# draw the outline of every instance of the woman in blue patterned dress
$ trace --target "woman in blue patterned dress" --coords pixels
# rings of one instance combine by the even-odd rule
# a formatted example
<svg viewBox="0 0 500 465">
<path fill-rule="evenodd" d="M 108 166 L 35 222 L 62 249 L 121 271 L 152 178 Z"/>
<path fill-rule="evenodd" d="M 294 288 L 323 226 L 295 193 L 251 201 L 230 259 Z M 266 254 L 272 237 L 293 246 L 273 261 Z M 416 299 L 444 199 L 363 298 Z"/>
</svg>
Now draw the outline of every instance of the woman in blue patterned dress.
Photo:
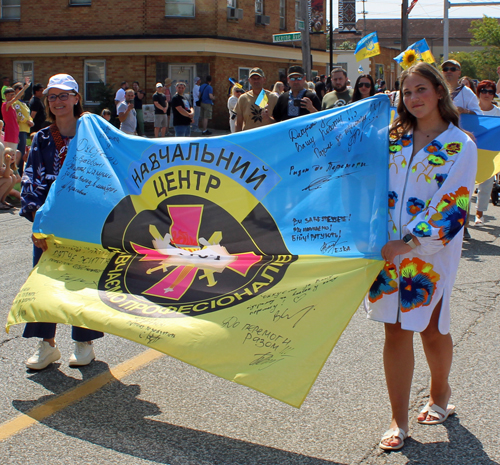
<svg viewBox="0 0 500 465">
<path fill-rule="evenodd" d="M 398 116 L 391 128 L 389 176 L 389 240 L 382 250 L 382 256 L 386 262 L 384 268 L 374 283 L 365 299 L 368 318 L 385 323 L 384 365 L 392 413 L 390 428 L 382 437 L 380 448 L 387 450 L 401 449 L 408 434 L 408 409 L 414 364 L 413 335 L 415 331 L 420 333 L 431 376 L 429 403 L 424 408 L 418 418 L 419 423 L 428 424 L 443 423 L 454 410 L 448 403 L 451 393 L 448 377 L 451 368 L 453 345 L 450 333 L 450 295 L 457 272 L 470 196 L 473 189 L 477 160 L 476 144 L 459 127 L 459 114 L 452 101 L 444 78 L 434 67 L 426 63 L 419 63 L 402 72 Z"/>
<path fill-rule="evenodd" d="M 67 74 L 59 74 L 51 77 L 44 92 L 48 106 L 48 119 L 53 122 L 50 126 L 41 130 L 34 136 L 22 182 L 22 191 L 21 195 L 22 205 L 20 214 L 33 222 L 37 210 L 45 203 L 50 187 L 56 179 L 64 162 L 70 140 L 75 136 L 78 119 L 83 112 L 77 81 Z M 22 337 L 28 338 L 35 337 L 42 338 L 34 354 L 25 362 L 28 368 L 38 370 L 45 368 L 51 363 L 60 359 L 61 355 L 55 341 L 56 323 L 27 323 Z M 73 327 L 72 336 L 75 342 L 75 349 L 69 360 L 69 366 L 81 366 L 89 364 L 95 357 L 92 340 L 103 337 L 103 333 L 83 328 Z M 38 262 L 42 254 L 48 247 L 46 240 L 32 236 L 34 245 L 33 254 L 34 267 Z"/>
</svg>

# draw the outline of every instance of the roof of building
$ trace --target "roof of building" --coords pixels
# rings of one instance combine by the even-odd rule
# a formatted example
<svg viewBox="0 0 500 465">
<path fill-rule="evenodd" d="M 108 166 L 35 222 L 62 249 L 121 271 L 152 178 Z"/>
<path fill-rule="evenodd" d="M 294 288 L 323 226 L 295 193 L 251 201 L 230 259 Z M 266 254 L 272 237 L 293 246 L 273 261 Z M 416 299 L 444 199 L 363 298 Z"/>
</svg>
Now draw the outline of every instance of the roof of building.
<svg viewBox="0 0 500 465">
<path fill-rule="evenodd" d="M 401 19 L 368 19 L 365 21 L 359 18 L 356 23 L 357 31 L 362 34 L 366 26 L 366 33 L 377 31 L 380 44 L 388 46 L 399 44 L 401 37 Z M 442 42 L 443 34 L 443 19 L 439 18 L 431 18 L 423 19 L 409 19 L 409 34 L 408 41 L 412 43 L 425 37 L 430 46 L 430 41 Z M 449 39 L 457 42 L 464 41 L 464 45 L 468 45 L 473 36 L 469 29 L 474 18 L 449 18 Z M 334 31 L 333 39 L 337 42 L 347 40 L 359 40 L 360 35 L 351 33 L 339 33 Z"/>
</svg>

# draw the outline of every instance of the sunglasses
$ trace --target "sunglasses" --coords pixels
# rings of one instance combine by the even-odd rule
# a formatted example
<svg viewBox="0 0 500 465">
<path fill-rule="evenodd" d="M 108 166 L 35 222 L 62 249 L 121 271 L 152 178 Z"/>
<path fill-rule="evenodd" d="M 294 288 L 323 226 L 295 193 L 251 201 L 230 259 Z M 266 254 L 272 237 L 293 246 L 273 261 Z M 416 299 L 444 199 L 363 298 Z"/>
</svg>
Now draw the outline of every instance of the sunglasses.
<svg viewBox="0 0 500 465">
<path fill-rule="evenodd" d="M 303 76 L 299 76 L 301 77 L 289 77 L 288 80 L 291 81 L 299 81 L 303 79 Z"/>
<path fill-rule="evenodd" d="M 442 70 L 444 72 L 449 72 L 447 71 L 456 72 L 458 69 L 459 71 L 459 68 L 453 67 L 443 67 Z"/>
<path fill-rule="evenodd" d="M 361 82 L 359 83 L 358 84 L 358 88 L 360 88 L 364 87 L 369 88 L 371 87 L 371 83 L 367 83 Z"/>
<path fill-rule="evenodd" d="M 496 92 L 494 90 L 490 89 L 482 88 L 479 92 L 483 94 L 486 94 L 495 95 Z"/>
<path fill-rule="evenodd" d="M 55 102 L 57 99 L 58 98 L 62 101 L 67 101 L 70 95 L 76 96 L 75 95 L 77 94 L 73 93 L 63 93 L 56 95 L 57 94 L 52 94 L 47 97 L 47 100 L 50 102 Z"/>
</svg>

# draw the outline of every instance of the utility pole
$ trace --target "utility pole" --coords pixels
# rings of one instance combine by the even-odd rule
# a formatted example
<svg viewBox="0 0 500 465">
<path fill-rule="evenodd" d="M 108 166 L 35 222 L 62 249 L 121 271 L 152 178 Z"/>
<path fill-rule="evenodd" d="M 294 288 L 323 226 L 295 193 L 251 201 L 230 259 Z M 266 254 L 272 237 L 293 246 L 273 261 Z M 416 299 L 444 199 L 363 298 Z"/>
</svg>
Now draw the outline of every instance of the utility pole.
<svg viewBox="0 0 500 465">
<path fill-rule="evenodd" d="M 449 47 L 449 22 L 448 11 L 450 7 L 450 4 L 448 0 L 444 0 L 444 5 L 443 28 L 443 61 L 447 60 L 448 58 L 449 50 L 448 45 Z"/>
<path fill-rule="evenodd" d="M 401 24 L 401 51 L 405 51 L 408 47 L 408 31 L 409 27 L 408 16 L 408 0 L 402 0 Z"/>
<path fill-rule="evenodd" d="M 368 13 L 366 10 L 366 4 L 367 0 L 361 0 L 363 4 L 363 9 L 362 13 L 363 15 L 363 38 L 366 34 L 366 14 Z"/>
<path fill-rule="evenodd" d="M 303 19 L 304 23 L 304 31 L 302 31 L 302 58 L 303 66 L 308 82 L 311 78 L 311 61 L 310 40 L 309 33 L 310 23 L 308 3 L 308 0 L 301 0 L 301 15 Z"/>
<path fill-rule="evenodd" d="M 482 6 L 496 6 L 500 5 L 500 2 L 485 2 L 463 3 L 451 3 L 447 0 L 444 0 L 443 30 L 443 61 L 448 60 L 449 50 L 449 19 L 448 12 L 449 8 L 454 7 L 459 7 Z"/>
<path fill-rule="evenodd" d="M 330 73 L 333 67 L 333 0 L 330 0 L 329 5 L 330 9 L 329 28 L 329 69 L 327 74 L 330 75 Z"/>
</svg>

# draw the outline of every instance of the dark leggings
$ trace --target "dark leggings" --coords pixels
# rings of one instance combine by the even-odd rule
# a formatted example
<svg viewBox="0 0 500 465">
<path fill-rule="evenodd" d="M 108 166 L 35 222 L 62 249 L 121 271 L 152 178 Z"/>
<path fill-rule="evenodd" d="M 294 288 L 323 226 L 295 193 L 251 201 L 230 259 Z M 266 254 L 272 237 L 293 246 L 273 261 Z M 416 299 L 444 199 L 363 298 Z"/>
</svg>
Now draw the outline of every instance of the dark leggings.
<svg viewBox="0 0 500 465">
<path fill-rule="evenodd" d="M 50 339 L 55 337 L 56 329 L 56 323 L 41 323 L 37 322 L 35 323 L 27 323 L 23 333 L 23 337 L 28 338 L 34 337 L 46 339 Z M 104 333 L 84 328 L 76 327 L 72 326 L 72 340 L 79 342 L 85 342 L 100 338 L 104 336 Z M 34 246 L 33 251 L 33 266 L 36 266 L 43 252 L 42 249 Z"/>
</svg>

